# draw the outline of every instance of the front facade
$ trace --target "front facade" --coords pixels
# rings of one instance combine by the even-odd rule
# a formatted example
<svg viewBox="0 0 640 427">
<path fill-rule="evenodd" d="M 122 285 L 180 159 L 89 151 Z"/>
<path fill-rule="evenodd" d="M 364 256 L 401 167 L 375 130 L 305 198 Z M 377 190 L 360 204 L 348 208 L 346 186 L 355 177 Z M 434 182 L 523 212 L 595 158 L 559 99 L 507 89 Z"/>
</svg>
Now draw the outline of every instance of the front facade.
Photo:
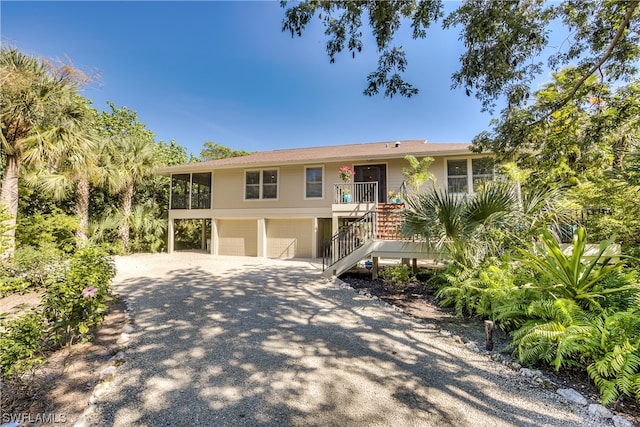
<svg viewBox="0 0 640 427">
<path fill-rule="evenodd" d="M 453 192 L 473 192 L 474 185 L 492 175 L 493 171 L 486 157 L 471 154 L 467 144 L 447 144 L 427 143 L 424 139 L 258 152 L 247 156 L 163 168 L 159 173 L 172 177 L 169 217 L 169 253 L 175 249 L 174 223 L 178 219 L 200 219 L 209 224 L 202 243 L 212 254 L 283 258 L 315 258 L 321 255 L 321 245 L 343 225 L 382 205 L 396 202 L 394 194 L 405 192 L 406 188 L 402 171 L 410 165 L 404 156 L 412 155 L 419 159 L 429 156 L 435 159 L 429 170 L 436 178 L 435 185 Z M 338 168 L 347 165 L 355 171 L 352 181 L 346 184 L 339 179 Z"/>
</svg>

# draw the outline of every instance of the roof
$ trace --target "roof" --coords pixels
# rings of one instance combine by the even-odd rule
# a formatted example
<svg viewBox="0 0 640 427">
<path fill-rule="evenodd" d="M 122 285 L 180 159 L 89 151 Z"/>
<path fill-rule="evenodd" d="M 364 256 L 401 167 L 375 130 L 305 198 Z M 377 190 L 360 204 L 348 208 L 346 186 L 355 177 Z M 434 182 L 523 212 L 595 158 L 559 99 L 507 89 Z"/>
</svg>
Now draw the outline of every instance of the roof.
<svg viewBox="0 0 640 427">
<path fill-rule="evenodd" d="M 422 156 L 433 156 L 466 154 L 470 153 L 470 145 L 466 143 L 429 143 L 425 140 L 404 140 L 400 141 L 392 141 L 330 146 L 287 149 L 258 152 L 245 156 L 171 166 L 159 169 L 157 173 L 167 175 L 174 173 L 208 171 L 216 169 L 224 169 L 240 167 L 259 167 L 301 163 L 352 160 L 362 161 L 382 159 L 403 158 L 407 155 Z"/>
</svg>

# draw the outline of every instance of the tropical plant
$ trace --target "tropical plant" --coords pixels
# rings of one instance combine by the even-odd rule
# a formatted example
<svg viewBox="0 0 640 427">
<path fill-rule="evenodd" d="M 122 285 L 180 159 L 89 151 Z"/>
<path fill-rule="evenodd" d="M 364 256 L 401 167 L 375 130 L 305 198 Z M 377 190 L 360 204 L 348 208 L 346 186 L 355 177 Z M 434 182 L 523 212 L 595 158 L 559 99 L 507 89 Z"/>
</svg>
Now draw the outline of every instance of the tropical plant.
<svg viewBox="0 0 640 427">
<path fill-rule="evenodd" d="M 63 281 L 53 284 L 44 297 L 42 303 L 45 316 L 51 324 L 55 334 L 55 341 L 64 344 L 71 344 L 76 337 L 87 333 L 89 329 L 99 324 L 107 313 L 107 301 L 111 294 L 110 280 L 115 276 L 115 270 L 112 259 L 98 247 L 88 247 L 75 253 L 70 260 L 69 269 Z"/>
<path fill-rule="evenodd" d="M 573 300 L 584 308 L 590 310 L 600 310 L 607 295 L 618 293 L 631 290 L 640 291 L 638 284 L 631 284 L 620 286 L 603 287 L 603 281 L 607 276 L 623 266 L 622 261 L 612 262 L 612 257 L 604 255 L 608 248 L 613 244 L 614 238 L 601 242 L 597 253 L 589 260 L 585 260 L 585 250 L 587 246 L 586 233 L 582 226 L 575 233 L 571 250 L 571 255 L 567 255 L 563 252 L 558 243 L 548 230 L 543 230 L 541 237 L 542 244 L 538 249 L 538 254 L 520 250 L 522 256 L 521 262 L 529 266 L 544 276 L 547 280 L 541 290 L 542 294 L 552 298 Z"/>
<path fill-rule="evenodd" d="M 63 153 L 74 153 L 78 149 L 77 140 L 66 137 L 76 129 L 75 125 L 82 116 L 83 106 L 76 89 L 85 81 L 85 76 L 70 66 L 65 65 L 58 67 L 49 62 L 42 61 L 24 54 L 13 48 L 3 47 L 0 51 L 0 111 L 2 138 L 1 142 L 6 162 L 0 194 L 0 203 L 6 207 L 10 218 L 7 222 L 8 228 L 5 232 L 8 238 L 8 248 L 1 254 L 5 258 L 12 258 L 15 245 L 15 225 L 18 212 L 18 183 L 22 165 L 41 164 Z"/>
<path fill-rule="evenodd" d="M 101 142 L 96 134 L 94 122 L 96 111 L 84 105 L 82 114 L 75 123 L 70 124 L 76 128 L 62 137 L 67 140 L 67 145 L 78 147 L 73 151 L 63 151 L 47 161 L 48 167 L 44 168 L 39 168 L 25 177 L 27 183 L 42 190 L 57 200 L 65 200 L 71 192 L 75 192 L 75 212 L 78 219 L 78 225 L 76 229 L 76 238 L 78 246 L 85 246 L 88 241 L 88 234 L 90 191 L 92 185 L 98 185 L 102 183 L 103 176 L 99 164 L 99 155 Z"/>
<path fill-rule="evenodd" d="M 418 160 L 414 155 L 408 155 L 403 158 L 409 162 L 410 166 L 402 169 L 402 173 L 404 178 L 404 182 L 416 192 L 418 192 L 424 183 L 424 182 L 429 181 L 435 183 L 435 177 L 428 169 L 434 161 L 434 158 L 430 157 L 425 157 L 421 160 Z"/>
<path fill-rule="evenodd" d="M 506 226 L 505 217 L 514 205 L 513 192 L 508 184 L 500 182 L 489 182 L 473 197 L 453 194 L 444 190 L 432 189 L 428 192 L 415 194 L 407 200 L 407 208 L 403 212 L 402 233 L 406 236 L 420 236 L 425 239 L 426 245 L 440 251 L 446 251 L 449 257 L 460 264 L 468 266 L 477 266 L 479 262 L 487 256 L 499 254 L 502 250 L 494 235 Z"/>
<path fill-rule="evenodd" d="M 100 134 L 109 139 L 105 145 L 102 158 L 103 172 L 105 176 L 105 183 L 111 193 L 119 194 L 119 205 L 122 216 L 118 231 L 118 235 L 124 252 L 129 251 L 130 227 L 129 218 L 132 212 L 133 200 L 136 186 L 149 176 L 157 164 L 154 156 L 155 152 L 154 136 L 152 132 L 146 129 L 144 125 L 138 121 L 136 112 L 124 107 L 119 109 L 112 103 L 108 103 L 112 111 L 108 113 L 103 111 L 96 119 Z"/>
</svg>

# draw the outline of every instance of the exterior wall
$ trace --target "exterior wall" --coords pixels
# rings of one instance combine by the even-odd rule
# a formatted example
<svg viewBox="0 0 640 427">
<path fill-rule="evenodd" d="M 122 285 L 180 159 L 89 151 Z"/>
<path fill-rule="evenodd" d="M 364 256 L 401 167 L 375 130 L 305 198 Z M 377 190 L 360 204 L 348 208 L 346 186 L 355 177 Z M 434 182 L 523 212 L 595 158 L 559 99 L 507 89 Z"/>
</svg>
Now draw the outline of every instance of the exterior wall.
<svg viewBox="0 0 640 427">
<path fill-rule="evenodd" d="M 267 255 L 268 258 L 308 258 L 312 257 L 312 246 L 314 229 L 312 220 L 308 219 L 299 219 L 295 220 L 281 219 L 271 219 L 266 221 Z"/>
<path fill-rule="evenodd" d="M 249 256 L 258 256 L 258 239 L 257 241 L 258 231 L 257 222 L 254 220 L 219 220 L 217 223 L 217 229 L 218 233 L 217 244 L 218 245 L 217 252 L 220 255 Z"/>
<path fill-rule="evenodd" d="M 386 165 L 387 179 L 387 191 L 399 192 L 404 180 L 402 169 L 408 166 L 407 161 L 402 158 L 364 162 L 338 162 L 285 165 L 279 167 L 220 169 L 213 171 L 212 184 L 212 209 L 174 209 L 169 211 L 170 242 L 169 251 L 173 250 L 173 219 L 201 218 L 213 220 L 211 236 L 211 253 L 224 255 L 263 256 L 274 258 L 307 257 L 319 256 L 321 244 L 329 232 L 335 232 L 341 218 L 359 216 L 365 213 L 367 206 L 353 210 L 353 205 L 333 205 L 334 184 L 339 183 L 338 168 L 343 165 L 355 166 Z M 278 169 L 278 198 L 271 200 L 245 200 L 245 170 Z M 323 167 L 323 196 L 319 198 L 305 198 L 305 167 Z M 435 186 L 441 188 L 447 187 L 446 159 L 466 159 L 483 155 L 458 155 L 446 157 L 436 157 L 429 170 L 436 178 Z M 420 190 L 425 191 L 434 184 L 426 182 Z"/>
</svg>

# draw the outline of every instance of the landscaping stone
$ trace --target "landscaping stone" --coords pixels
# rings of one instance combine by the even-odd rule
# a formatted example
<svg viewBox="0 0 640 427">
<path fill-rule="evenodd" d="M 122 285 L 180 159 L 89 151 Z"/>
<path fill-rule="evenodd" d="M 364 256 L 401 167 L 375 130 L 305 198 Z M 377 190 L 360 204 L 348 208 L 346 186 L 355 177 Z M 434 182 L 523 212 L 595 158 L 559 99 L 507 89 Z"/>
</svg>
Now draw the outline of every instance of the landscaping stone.
<svg viewBox="0 0 640 427">
<path fill-rule="evenodd" d="M 588 402 L 585 397 L 572 388 L 566 389 L 558 389 L 557 392 L 560 395 L 570 402 L 585 406 L 589 403 Z"/>
<path fill-rule="evenodd" d="M 609 419 L 613 418 L 613 414 L 605 407 L 599 404 L 590 404 L 588 408 L 589 413 L 597 417 L 604 419 Z"/>
<path fill-rule="evenodd" d="M 633 426 L 635 425 L 626 419 L 620 416 L 614 416 L 612 417 L 613 425 L 616 427 L 635 427 Z"/>
<path fill-rule="evenodd" d="M 534 370 L 526 368 L 521 368 L 520 373 L 521 376 L 529 378 L 533 378 L 540 377 L 544 374 L 539 370 Z"/>
</svg>

